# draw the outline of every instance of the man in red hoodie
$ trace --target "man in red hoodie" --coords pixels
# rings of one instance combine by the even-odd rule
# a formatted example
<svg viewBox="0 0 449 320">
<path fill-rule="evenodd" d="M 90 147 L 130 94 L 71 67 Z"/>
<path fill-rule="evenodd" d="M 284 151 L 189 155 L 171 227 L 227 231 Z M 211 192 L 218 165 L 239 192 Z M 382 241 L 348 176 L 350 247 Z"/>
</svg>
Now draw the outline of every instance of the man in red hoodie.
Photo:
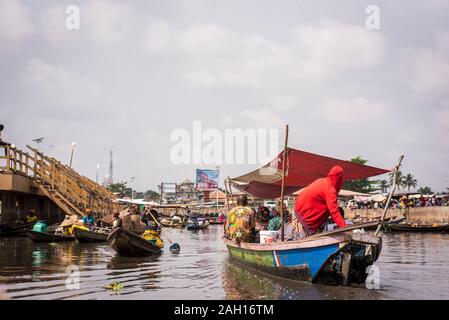
<svg viewBox="0 0 449 320">
<path fill-rule="evenodd" d="M 295 213 L 294 218 L 306 236 L 309 236 L 315 233 L 325 222 L 330 215 L 339 228 L 346 226 L 345 220 L 340 214 L 337 202 L 337 196 L 343 185 L 343 169 L 339 166 L 334 166 L 329 172 L 327 177 L 318 179 L 313 182 L 301 191 L 296 200 L 295 207 Z"/>
</svg>

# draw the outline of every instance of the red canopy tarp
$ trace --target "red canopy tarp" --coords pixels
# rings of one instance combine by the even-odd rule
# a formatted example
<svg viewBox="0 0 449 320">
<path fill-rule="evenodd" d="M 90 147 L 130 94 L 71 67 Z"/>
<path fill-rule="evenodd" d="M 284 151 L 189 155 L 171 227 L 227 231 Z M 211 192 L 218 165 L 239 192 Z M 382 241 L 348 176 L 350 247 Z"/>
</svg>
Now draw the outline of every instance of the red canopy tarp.
<svg viewBox="0 0 449 320">
<path fill-rule="evenodd" d="M 326 177 L 330 169 L 336 165 L 341 166 L 344 170 L 344 181 L 351 180 L 358 180 L 387 173 L 392 170 L 387 170 L 328 157 L 290 148 L 288 148 L 288 152 L 286 164 L 286 173 L 284 191 L 285 195 L 291 194 L 301 188 L 306 186 L 318 178 Z M 282 167 L 283 151 L 278 156 L 265 166 L 241 176 L 231 179 L 233 186 L 240 190 L 260 198 L 267 199 L 272 199 L 280 197 L 281 192 L 282 174 Z"/>
</svg>

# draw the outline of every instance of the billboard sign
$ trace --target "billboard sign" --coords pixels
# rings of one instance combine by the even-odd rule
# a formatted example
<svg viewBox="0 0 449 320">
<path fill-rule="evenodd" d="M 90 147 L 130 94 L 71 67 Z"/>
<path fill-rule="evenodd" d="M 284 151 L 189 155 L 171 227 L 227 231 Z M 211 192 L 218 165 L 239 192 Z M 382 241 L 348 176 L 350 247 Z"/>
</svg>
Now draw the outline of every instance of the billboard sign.
<svg viewBox="0 0 449 320">
<path fill-rule="evenodd" d="M 197 169 L 196 172 L 196 187 L 198 191 L 208 191 L 217 190 L 219 185 L 219 170 L 218 170 Z"/>
</svg>

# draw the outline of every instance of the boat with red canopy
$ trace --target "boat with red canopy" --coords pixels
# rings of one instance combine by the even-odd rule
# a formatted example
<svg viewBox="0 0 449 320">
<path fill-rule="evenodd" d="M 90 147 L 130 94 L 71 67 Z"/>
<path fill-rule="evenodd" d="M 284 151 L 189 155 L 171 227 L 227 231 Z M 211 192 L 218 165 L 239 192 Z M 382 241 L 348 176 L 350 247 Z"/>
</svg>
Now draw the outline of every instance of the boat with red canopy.
<svg viewBox="0 0 449 320">
<path fill-rule="evenodd" d="M 326 177 L 329 171 L 332 167 L 337 165 L 343 168 L 344 172 L 344 180 L 357 180 L 380 175 L 390 172 L 391 170 L 382 169 L 350 162 L 295 149 L 291 148 L 287 148 L 284 188 L 285 195 L 291 194 L 308 185 L 316 179 Z M 276 158 L 266 165 L 258 169 L 238 177 L 231 179 L 233 186 L 242 191 L 263 199 L 272 199 L 281 197 L 282 177 L 282 167 L 284 152 L 281 152 Z"/>
<path fill-rule="evenodd" d="M 365 282 L 367 275 L 367 268 L 375 262 L 380 255 L 382 240 L 378 235 L 380 228 L 373 234 L 363 234 L 351 232 L 360 227 L 376 226 L 378 221 L 370 224 L 351 226 L 317 234 L 300 240 L 292 241 L 282 241 L 271 243 L 237 243 L 226 238 L 224 240 L 232 259 L 248 266 L 273 275 L 300 281 L 338 285 L 359 284 Z M 392 171 L 354 163 L 295 149 L 288 148 L 286 139 L 285 149 L 274 159 L 266 165 L 256 170 L 232 179 L 228 179 L 226 187 L 230 190 L 231 185 L 241 191 L 263 199 L 281 198 L 281 213 L 284 195 L 291 194 L 319 178 L 325 177 L 332 167 L 338 165 L 344 169 L 344 180 L 356 180 L 384 174 Z M 402 157 L 397 166 L 393 169 L 394 173 L 398 172 Z M 379 224 L 384 221 L 385 211 Z M 282 240 L 283 236 L 283 220 L 282 222 Z M 397 187 L 394 183 L 392 190 Z"/>
</svg>

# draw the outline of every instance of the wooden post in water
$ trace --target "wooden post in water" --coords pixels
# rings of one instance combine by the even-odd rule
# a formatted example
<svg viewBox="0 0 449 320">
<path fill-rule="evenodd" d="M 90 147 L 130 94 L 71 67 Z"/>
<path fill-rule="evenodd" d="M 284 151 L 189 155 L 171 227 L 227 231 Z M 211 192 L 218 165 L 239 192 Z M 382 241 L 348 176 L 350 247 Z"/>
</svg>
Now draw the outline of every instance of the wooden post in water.
<svg viewBox="0 0 449 320">
<path fill-rule="evenodd" d="M 286 163 L 286 159 L 288 155 L 288 137 L 289 127 L 290 126 L 286 125 L 285 134 L 285 140 L 283 156 L 282 167 L 282 172 L 281 193 L 281 202 L 280 206 L 281 224 L 281 241 L 284 241 L 284 222 L 285 224 L 284 217 L 284 197 L 285 177 L 286 173 L 285 172 Z"/>
</svg>

